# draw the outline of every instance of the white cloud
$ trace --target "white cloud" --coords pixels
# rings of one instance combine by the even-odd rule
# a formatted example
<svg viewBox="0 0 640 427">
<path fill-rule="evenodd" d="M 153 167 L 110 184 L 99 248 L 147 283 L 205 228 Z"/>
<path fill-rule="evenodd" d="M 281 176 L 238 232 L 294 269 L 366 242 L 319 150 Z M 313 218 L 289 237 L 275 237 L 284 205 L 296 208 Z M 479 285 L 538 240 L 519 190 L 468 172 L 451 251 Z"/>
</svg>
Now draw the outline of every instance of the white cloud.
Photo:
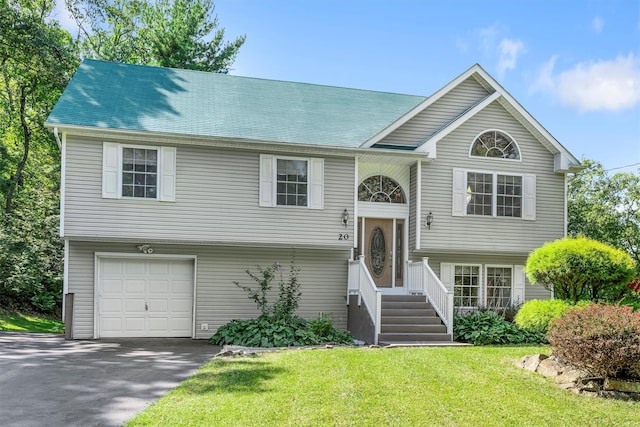
<svg viewBox="0 0 640 427">
<path fill-rule="evenodd" d="M 584 63 L 578 63 L 574 68 L 554 73 L 557 57 L 553 57 L 540 68 L 537 79 L 530 88 L 532 92 L 544 92 L 549 93 L 565 105 L 583 111 L 619 111 L 632 108 L 640 103 L 640 58 L 636 58 L 632 53 L 627 56 L 618 56 L 615 60 Z"/>
<path fill-rule="evenodd" d="M 502 78 L 507 70 L 511 70 L 516 69 L 518 57 L 525 52 L 525 44 L 520 40 L 514 40 L 503 38 L 497 48 L 499 53 L 498 72 L 500 77 Z"/>
<path fill-rule="evenodd" d="M 592 20 L 592 23 L 591 25 L 593 30 L 597 33 L 601 33 L 604 27 L 604 21 L 601 17 L 597 16 Z"/>
<path fill-rule="evenodd" d="M 478 31 L 479 37 L 481 44 L 481 50 L 486 54 L 491 54 L 495 51 L 495 47 L 496 41 L 501 30 L 498 25 L 494 25 L 489 27 L 483 28 Z"/>
</svg>

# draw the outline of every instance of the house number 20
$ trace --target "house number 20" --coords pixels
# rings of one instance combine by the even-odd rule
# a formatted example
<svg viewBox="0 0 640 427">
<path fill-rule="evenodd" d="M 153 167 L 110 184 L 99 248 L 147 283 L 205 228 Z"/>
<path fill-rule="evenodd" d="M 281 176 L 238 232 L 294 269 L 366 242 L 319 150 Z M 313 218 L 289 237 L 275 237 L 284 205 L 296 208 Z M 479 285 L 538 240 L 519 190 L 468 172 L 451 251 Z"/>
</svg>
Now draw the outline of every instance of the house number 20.
<svg viewBox="0 0 640 427">
<path fill-rule="evenodd" d="M 349 234 L 344 234 L 340 233 L 338 237 L 338 240 L 349 240 Z"/>
</svg>

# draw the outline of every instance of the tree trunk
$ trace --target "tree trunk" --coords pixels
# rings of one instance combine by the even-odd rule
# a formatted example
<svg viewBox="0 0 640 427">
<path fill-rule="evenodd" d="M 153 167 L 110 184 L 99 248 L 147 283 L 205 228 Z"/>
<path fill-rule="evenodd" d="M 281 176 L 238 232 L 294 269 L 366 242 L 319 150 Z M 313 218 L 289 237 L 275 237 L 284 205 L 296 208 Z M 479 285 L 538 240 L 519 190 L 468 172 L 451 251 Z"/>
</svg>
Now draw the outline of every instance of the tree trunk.
<svg viewBox="0 0 640 427">
<path fill-rule="evenodd" d="M 31 133 L 26 120 L 26 99 L 27 95 L 26 90 L 26 86 L 22 85 L 20 89 L 20 112 L 19 110 L 21 124 L 24 138 L 23 147 L 23 154 L 21 159 L 17 166 L 16 171 L 12 179 L 6 195 L 5 213 L 10 214 L 12 210 L 12 203 L 15 192 L 21 180 L 24 169 L 28 158 L 30 146 L 30 139 Z"/>
</svg>

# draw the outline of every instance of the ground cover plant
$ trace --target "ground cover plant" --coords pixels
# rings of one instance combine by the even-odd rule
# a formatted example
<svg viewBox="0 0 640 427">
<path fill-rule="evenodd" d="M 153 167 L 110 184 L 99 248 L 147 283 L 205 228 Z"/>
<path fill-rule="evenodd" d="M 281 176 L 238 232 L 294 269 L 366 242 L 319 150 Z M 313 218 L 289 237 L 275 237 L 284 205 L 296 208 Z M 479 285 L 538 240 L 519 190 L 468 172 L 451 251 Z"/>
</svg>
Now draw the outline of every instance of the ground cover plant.
<svg viewBox="0 0 640 427">
<path fill-rule="evenodd" d="M 64 326 L 62 322 L 53 319 L 31 315 L 13 312 L 8 312 L 0 310 L 0 331 L 40 332 L 41 333 L 64 333 Z"/>
<path fill-rule="evenodd" d="M 548 378 L 516 367 L 515 361 L 526 355 L 548 352 L 548 348 L 537 346 L 502 346 L 494 347 L 360 348 L 335 348 L 331 350 L 292 350 L 263 354 L 257 357 L 213 359 L 195 375 L 131 421 L 128 426 L 193 426 L 198 425 L 223 426 L 370 426 L 379 425 L 402 426 L 479 426 L 493 425 L 516 426 L 640 426 L 640 403 L 598 399 L 574 394 L 558 387 Z"/>
<path fill-rule="evenodd" d="M 455 316 L 454 321 L 454 332 L 453 337 L 454 341 L 465 342 L 477 345 L 520 344 L 526 343 L 530 344 L 545 343 L 547 342 L 543 333 L 539 331 L 522 329 L 517 325 L 508 321 L 499 314 L 491 310 L 478 310 L 463 316 Z"/>
</svg>

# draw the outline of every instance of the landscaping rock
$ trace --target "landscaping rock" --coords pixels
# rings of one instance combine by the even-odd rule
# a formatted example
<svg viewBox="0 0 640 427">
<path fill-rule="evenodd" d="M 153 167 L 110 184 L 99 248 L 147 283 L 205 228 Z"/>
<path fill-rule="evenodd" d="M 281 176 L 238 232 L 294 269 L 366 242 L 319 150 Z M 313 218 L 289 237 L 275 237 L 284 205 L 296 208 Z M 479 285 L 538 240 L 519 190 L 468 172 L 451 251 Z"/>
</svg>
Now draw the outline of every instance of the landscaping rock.
<svg viewBox="0 0 640 427">
<path fill-rule="evenodd" d="M 575 383 L 581 378 L 587 377 L 589 375 L 585 371 L 565 366 L 563 369 L 562 373 L 557 376 L 554 380 L 557 384 Z"/>
<path fill-rule="evenodd" d="M 604 382 L 603 389 L 609 391 L 618 391 L 630 393 L 640 393 L 640 382 L 636 381 L 628 381 L 619 379 L 615 379 L 607 378 Z"/>
<path fill-rule="evenodd" d="M 526 370 L 536 372 L 539 365 L 542 361 L 548 358 L 548 356 L 541 354 L 530 356 L 525 356 L 522 360 L 522 367 Z"/>
<path fill-rule="evenodd" d="M 553 358 L 546 358 L 541 360 L 537 367 L 536 372 L 547 377 L 555 377 L 559 375 L 564 371 L 564 367 Z"/>
<path fill-rule="evenodd" d="M 577 388 L 582 392 L 597 392 L 602 390 L 602 386 L 603 380 L 602 378 L 584 378 L 577 382 Z"/>
</svg>

